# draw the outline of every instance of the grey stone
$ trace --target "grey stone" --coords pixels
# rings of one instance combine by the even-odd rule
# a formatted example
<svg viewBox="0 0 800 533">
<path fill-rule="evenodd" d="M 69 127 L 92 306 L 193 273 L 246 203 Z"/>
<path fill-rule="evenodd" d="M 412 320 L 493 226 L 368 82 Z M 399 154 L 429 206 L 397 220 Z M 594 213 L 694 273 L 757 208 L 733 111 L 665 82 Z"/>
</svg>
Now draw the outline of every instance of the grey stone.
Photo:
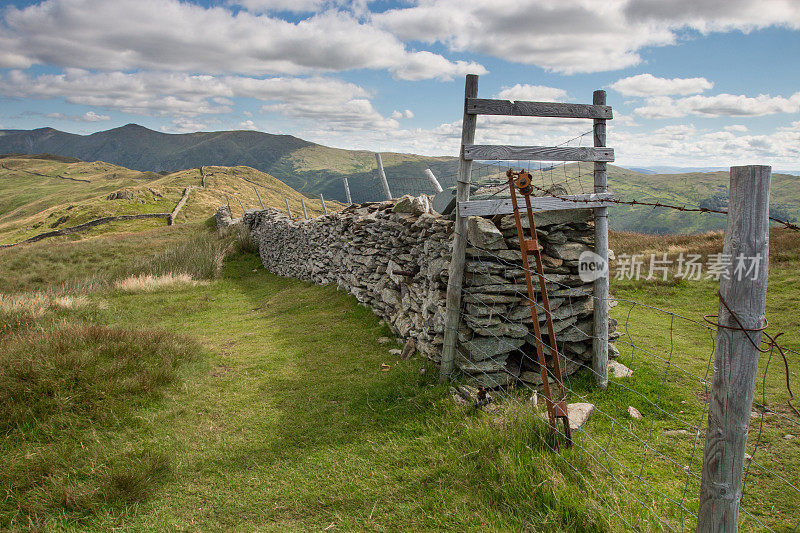
<svg viewBox="0 0 800 533">
<path fill-rule="evenodd" d="M 608 370 L 609 376 L 616 378 L 627 378 L 633 376 L 633 371 L 629 368 L 622 364 L 616 361 L 611 360 L 608 364 Z"/>
<path fill-rule="evenodd" d="M 498 229 L 491 221 L 481 217 L 472 216 L 467 218 L 467 238 L 469 243 L 476 248 L 492 250 L 498 250 L 507 248 L 502 234 Z"/>
<path fill-rule="evenodd" d="M 476 336 L 471 339 L 461 342 L 462 347 L 466 350 L 471 360 L 476 361 L 480 361 L 491 357 L 510 352 L 518 348 L 524 344 L 524 340 L 519 338 L 495 337 L 484 337 Z"/>
<path fill-rule="evenodd" d="M 590 418 L 596 406 L 590 403 L 580 402 L 576 403 L 568 404 L 567 407 L 570 429 L 572 430 L 576 430 L 582 427 Z"/>
<path fill-rule="evenodd" d="M 630 417 L 637 420 L 641 420 L 643 417 L 639 410 L 632 406 L 628 406 L 628 413 Z"/>
</svg>

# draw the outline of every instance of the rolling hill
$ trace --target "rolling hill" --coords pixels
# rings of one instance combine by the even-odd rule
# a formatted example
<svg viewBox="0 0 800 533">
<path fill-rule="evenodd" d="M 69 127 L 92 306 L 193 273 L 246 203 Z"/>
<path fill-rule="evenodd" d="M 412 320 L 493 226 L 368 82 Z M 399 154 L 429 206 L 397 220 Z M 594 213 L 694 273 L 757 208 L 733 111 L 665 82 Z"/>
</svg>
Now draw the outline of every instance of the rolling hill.
<svg viewBox="0 0 800 533">
<path fill-rule="evenodd" d="M 354 203 L 383 198 L 381 186 L 375 176 L 376 163 L 372 152 L 331 148 L 287 135 L 275 135 L 251 131 L 200 132 L 185 134 L 164 134 L 133 124 L 125 126 L 88 135 L 76 135 L 49 128 L 30 130 L 0 130 L 0 152 L 21 154 L 47 152 L 55 158 L 76 158 L 124 167 L 154 179 L 154 172 L 174 172 L 206 165 L 251 167 L 276 178 L 296 191 L 315 197 L 321 193 L 328 199 L 345 201 L 342 178 L 347 176 Z M 670 173 L 655 173 L 651 170 L 641 171 L 608 165 L 608 185 L 624 200 L 656 201 L 693 207 L 702 205 L 723 208 L 726 202 L 728 175 L 726 171 Z M 722 229 L 725 223 L 724 216 L 702 213 L 691 213 L 639 206 L 614 206 L 610 225 L 614 230 L 650 233 L 696 233 Z M 458 162 L 455 157 L 431 157 L 411 154 L 383 153 L 382 158 L 393 195 L 434 193 L 424 174 L 424 169 L 431 168 L 445 187 L 454 185 Z M 552 166 L 535 174 L 542 186 L 560 184 L 570 193 L 590 192 L 592 188 L 591 163 Z M 773 216 L 791 221 L 800 217 L 800 177 L 776 172 L 773 176 L 772 202 Z M 503 178 L 495 166 L 475 164 L 473 180 L 484 183 Z"/>
<path fill-rule="evenodd" d="M 232 167 L 210 166 L 189 169 L 163 175 L 152 172 L 142 172 L 99 161 L 91 162 L 73 161 L 58 157 L 46 156 L 40 157 L 0 157 L 0 244 L 8 244 L 21 241 L 45 232 L 76 226 L 101 217 L 164 213 L 171 213 L 188 188 L 188 201 L 175 219 L 176 223 L 204 220 L 213 215 L 217 207 L 229 201 L 235 217 L 241 215 L 243 205 L 245 209 L 260 207 L 258 195 L 265 206 L 285 209 L 286 198 L 295 216 L 302 212 L 301 199 L 305 201 L 309 216 L 322 214 L 322 208 L 318 199 L 305 197 L 274 177 L 249 167 L 241 166 Z M 119 222 L 92 228 L 90 234 L 118 231 L 131 231 L 167 224 L 163 216 L 159 219 L 148 219 Z M 340 205 L 330 201 L 327 208 L 338 209 Z"/>
<path fill-rule="evenodd" d="M 373 175 L 376 165 L 373 152 L 338 149 L 320 145 L 288 135 L 276 135 L 252 131 L 230 131 L 165 134 L 134 124 L 124 126 L 88 135 L 71 134 L 48 128 L 29 130 L 0 130 L 0 153 L 29 154 L 47 153 L 76 158 L 86 161 L 102 161 L 140 171 L 171 172 L 203 165 L 234 166 L 248 166 L 270 174 L 298 191 L 344 201 L 345 195 L 341 177 L 348 177 L 354 202 L 373 200 L 368 196 L 379 187 Z M 437 175 L 451 175 L 458 169 L 455 157 L 431 157 L 408 154 L 385 153 L 382 159 L 389 179 L 397 182 L 396 195 L 412 192 L 415 184 L 403 183 L 406 176 L 415 176 L 424 182 L 424 170 L 431 167 Z"/>
</svg>

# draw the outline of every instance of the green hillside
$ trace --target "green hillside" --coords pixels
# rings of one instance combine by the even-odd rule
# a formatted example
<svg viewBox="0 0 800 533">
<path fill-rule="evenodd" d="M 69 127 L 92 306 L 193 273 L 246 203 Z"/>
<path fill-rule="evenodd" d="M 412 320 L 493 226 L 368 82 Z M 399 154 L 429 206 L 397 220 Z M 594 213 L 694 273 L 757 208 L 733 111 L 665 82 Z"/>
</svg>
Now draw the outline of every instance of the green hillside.
<svg viewBox="0 0 800 533">
<path fill-rule="evenodd" d="M 172 212 L 187 188 L 191 187 L 188 200 L 175 220 L 179 223 L 203 220 L 213 215 L 218 206 L 230 202 L 235 217 L 242 215 L 242 205 L 246 209 L 260 207 L 258 194 L 265 206 L 285 209 L 286 198 L 294 214 L 302 213 L 301 199 L 305 200 L 309 216 L 322 215 L 322 207 L 318 199 L 305 197 L 270 175 L 248 167 L 203 167 L 206 178 L 204 188 L 200 168 L 194 168 L 163 175 L 152 172 L 142 172 L 103 162 L 64 162 L 59 158 L 46 157 L 42 159 L 27 156 L 0 158 L 0 244 L 15 243 L 45 232 L 76 226 L 101 217 Z M 119 231 L 133 231 L 167 224 L 162 218 L 120 222 L 96 227 L 88 231 L 90 235 Z M 337 209 L 339 205 L 332 201 L 327 204 L 330 209 Z"/>
<path fill-rule="evenodd" d="M 356 202 L 376 199 L 370 196 L 373 189 L 377 193 L 379 186 L 373 175 L 376 165 L 373 152 L 337 149 L 316 144 L 288 135 L 276 135 L 251 131 L 202 132 L 183 134 L 165 134 L 134 124 L 88 135 L 69 134 L 50 128 L 27 130 L 0 130 L 0 153 L 30 154 L 45 153 L 78 158 L 85 161 L 103 161 L 141 171 L 175 171 L 205 165 L 232 166 L 248 166 L 270 174 L 300 192 L 316 195 L 323 193 L 327 198 L 345 201 L 345 195 L 341 177 L 348 177 L 353 198 Z M 403 184 L 407 177 L 414 176 L 425 183 L 424 170 L 431 167 L 437 175 L 451 175 L 458 169 L 455 157 L 436 158 L 409 154 L 386 153 L 382 159 L 390 181 L 397 183 L 395 195 L 418 191 L 418 184 Z"/>
<path fill-rule="evenodd" d="M 691 207 L 707 207 L 723 210 L 727 210 L 727 189 L 729 182 L 729 172 L 701 172 L 678 174 L 647 174 L 608 164 L 608 182 L 610 190 L 626 201 L 659 202 L 672 205 Z M 671 209 L 640 206 L 619 205 L 611 207 L 610 224 L 613 230 L 655 234 L 699 233 L 724 229 L 726 220 L 723 214 L 683 212 Z M 543 187 L 562 186 L 570 195 L 593 192 L 592 163 L 576 163 L 534 173 L 535 184 Z M 787 174 L 774 173 L 772 177 L 771 200 L 771 215 L 777 218 L 789 221 L 796 221 L 800 215 L 800 177 Z"/>
<path fill-rule="evenodd" d="M 248 131 L 201 132 L 186 134 L 164 134 L 133 124 L 125 126 L 85 136 L 66 133 L 49 128 L 30 130 L 0 130 L 0 153 L 49 153 L 53 163 L 59 158 L 72 157 L 88 161 L 103 161 L 144 172 L 174 172 L 206 165 L 230 167 L 251 167 L 276 178 L 295 190 L 312 197 L 322 194 L 328 199 L 342 201 L 346 199 L 342 178 L 347 177 L 353 201 L 359 203 L 383 198 L 383 191 L 376 175 L 374 152 L 331 148 L 290 136 Z M 728 179 L 727 172 L 697 172 L 677 174 L 652 174 L 609 165 L 608 178 L 610 187 L 625 200 L 657 201 L 693 207 L 704 206 L 724 209 Z M 649 233 L 697 233 L 721 229 L 724 225 L 724 216 L 643 207 L 617 206 L 613 208 L 611 223 L 613 229 Z M 456 157 L 433 157 L 410 154 L 382 153 L 382 159 L 393 195 L 433 193 L 433 189 L 425 177 L 424 170 L 430 168 L 445 187 L 454 185 L 458 162 Z M 570 193 L 592 192 L 592 163 L 560 165 L 535 173 L 541 186 L 561 185 Z M 773 216 L 789 221 L 800 216 L 800 177 L 775 173 L 773 177 L 772 200 Z M 479 183 L 504 178 L 498 166 L 475 163 L 472 178 Z"/>
</svg>

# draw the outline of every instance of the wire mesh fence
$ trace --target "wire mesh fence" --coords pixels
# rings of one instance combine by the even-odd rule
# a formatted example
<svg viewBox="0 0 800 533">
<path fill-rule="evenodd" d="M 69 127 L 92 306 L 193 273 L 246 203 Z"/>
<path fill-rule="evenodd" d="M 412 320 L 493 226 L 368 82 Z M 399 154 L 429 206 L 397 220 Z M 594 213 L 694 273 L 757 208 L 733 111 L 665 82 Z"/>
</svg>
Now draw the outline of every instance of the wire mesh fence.
<svg viewBox="0 0 800 533">
<path fill-rule="evenodd" d="M 591 410 L 591 417 L 582 425 L 572 427 L 572 449 L 552 449 L 554 457 L 565 464 L 608 512 L 612 522 L 621 527 L 642 530 L 688 530 L 696 527 L 708 409 L 709 388 L 714 369 L 715 329 L 700 318 L 627 298 L 611 296 L 612 353 L 616 355 L 607 391 L 595 389 L 592 366 L 585 353 L 573 353 L 569 339 L 592 339 L 592 331 L 559 318 L 573 314 L 560 312 L 564 306 L 578 308 L 578 314 L 590 314 L 593 305 L 604 305 L 591 293 L 591 286 L 568 283 L 545 268 L 542 274 L 550 292 L 564 294 L 563 301 L 552 307 L 559 357 L 568 374 L 564 382 L 567 399 L 574 408 L 573 424 L 580 418 L 580 410 Z M 789 364 L 776 365 L 778 346 L 764 344 L 766 351 L 759 365 L 759 392 L 751 417 L 751 431 L 748 438 L 740 518 L 741 530 L 794 531 L 800 526 L 800 471 L 792 437 L 800 428 L 800 418 L 790 405 Z M 540 369 L 534 351 L 536 340 L 529 337 L 521 347 L 504 356 L 499 367 L 509 374 L 511 386 L 492 392 L 500 403 L 531 414 L 524 420 L 531 425 L 545 425 L 543 412 L 529 403 L 539 388 L 534 378 Z M 511 293 L 523 307 L 531 301 L 527 293 L 519 289 L 520 265 L 485 248 L 469 257 L 472 269 L 498 272 L 507 277 Z M 509 312 L 507 305 L 486 303 L 486 315 L 508 324 L 520 323 L 520 313 Z M 472 365 L 469 371 L 481 373 L 487 381 L 493 378 L 488 365 Z M 533 301 L 540 323 L 547 318 L 539 296 Z M 503 340 L 486 327 L 479 332 Z M 797 356 L 796 351 L 782 347 L 785 356 Z M 482 360 L 490 362 L 497 357 L 487 352 Z M 472 320 L 467 311 L 462 309 L 462 321 Z M 553 447 L 541 431 L 543 445 Z M 556 380 L 551 367 L 547 367 L 549 377 Z M 545 333 L 544 346 L 550 346 Z"/>
</svg>

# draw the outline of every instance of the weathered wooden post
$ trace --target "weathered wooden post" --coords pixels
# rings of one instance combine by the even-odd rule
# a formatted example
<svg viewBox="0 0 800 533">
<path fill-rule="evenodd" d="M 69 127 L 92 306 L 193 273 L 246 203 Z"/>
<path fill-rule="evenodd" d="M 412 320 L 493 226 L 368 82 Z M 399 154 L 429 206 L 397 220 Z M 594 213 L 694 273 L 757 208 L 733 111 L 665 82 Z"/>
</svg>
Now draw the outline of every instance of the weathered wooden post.
<svg viewBox="0 0 800 533">
<path fill-rule="evenodd" d="M 606 267 L 606 273 L 594 280 L 593 334 L 593 354 L 592 363 L 596 384 L 604 390 L 608 384 L 608 336 L 609 304 L 608 300 L 610 267 L 608 263 L 608 207 L 596 207 L 594 211 L 595 229 L 595 252 Z M 596 162 L 594 164 L 594 191 L 596 193 L 607 193 L 607 162 Z M 596 118 L 593 121 L 593 135 L 595 147 L 606 147 L 606 119 Z M 593 105 L 606 105 L 606 92 L 602 90 L 593 92 Z"/>
<path fill-rule="evenodd" d="M 304 219 L 308 219 L 306 206 L 303 198 L 301 198 L 301 203 Z"/>
<path fill-rule="evenodd" d="M 323 194 L 320 194 L 320 199 L 323 212 L 324 216 L 328 214 Z"/>
<path fill-rule="evenodd" d="M 345 190 L 346 198 L 348 204 L 352 204 L 352 202 L 348 181 L 347 177 L 343 178 L 343 182 Z"/>
<path fill-rule="evenodd" d="M 260 197 L 260 195 L 257 188 L 254 185 L 253 187 L 255 192 L 262 209 L 262 210 L 265 209 L 263 202 Z"/>
<path fill-rule="evenodd" d="M 771 166 L 742 166 L 730 168 L 730 198 L 723 252 L 731 261 L 720 281 L 720 300 L 714 368 L 709 401 L 708 422 L 704 453 L 697 532 L 737 532 L 745 451 L 762 335 L 760 329 L 765 325 L 765 307 L 768 275 L 769 201 Z M 743 261 L 746 267 L 752 263 L 753 270 L 735 268 Z"/>
<path fill-rule="evenodd" d="M 431 169 L 425 169 L 425 173 L 434 189 L 438 193 L 444 191 Z"/>
<path fill-rule="evenodd" d="M 389 186 L 384 170 L 382 163 L 382 159 L 380 153 L 375 153 L 378 170 L 379 175 L 383 188 L 384 192 L 386 196 L 387 200 L 392 200 L 393 197 L 391 192 Z"/>
<path fill-rule="evenodd" d="M 290 219 L 294 219 L 293 218 L 289 205 L 288 198 L 285 198 L 285 203 L 287 211 L 288 216 Z"/>
<path fill-rule="evenodd" d="M 450 378 L 454 368 L 454 364 L 458 331 L 461 309 L 461 296 L 464 273 L 466 246 L 466 218 L 462 217 L 458 208 L 458 202 L 469 201 L 472 160 L 465 159 L 464 145 L 474 143 L 477 115 L 467 113 L 467 102 L 469 98 L 476 98 L 478 89 L 478 75 L 466 75 L 464 110 L 462 125 L 462 139 L 459 164 L 459 170 L 456 194 L 456 213 L 451 261 L 449 267 L 449 275 L 446 296 L 446 312 L 444 330 L 444 339 L 440 370 L 440 380 L 444 381 Z"/>
</svg>

